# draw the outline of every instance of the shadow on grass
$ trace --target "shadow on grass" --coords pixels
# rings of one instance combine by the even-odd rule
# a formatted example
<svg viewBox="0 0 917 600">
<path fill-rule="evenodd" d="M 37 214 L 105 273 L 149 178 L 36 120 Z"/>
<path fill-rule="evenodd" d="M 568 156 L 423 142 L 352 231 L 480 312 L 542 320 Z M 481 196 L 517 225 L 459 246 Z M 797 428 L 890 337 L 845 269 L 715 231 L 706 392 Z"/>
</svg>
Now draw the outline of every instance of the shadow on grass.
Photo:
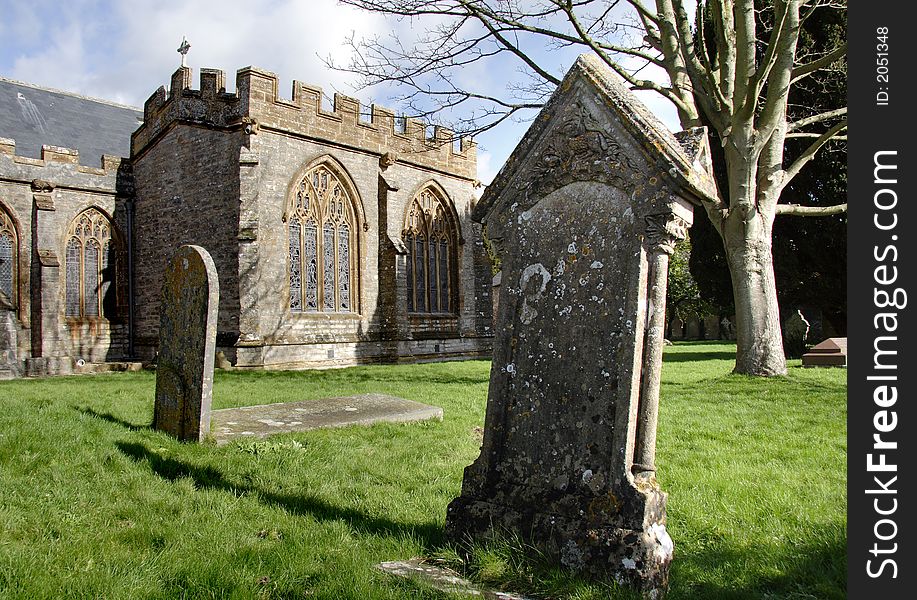
<svg viewBox="0 0 917 600">
<path fill-rule="evenodd" d="M 132 431 L 143 431 L 152 429 L 152 424 L 137 425 L 123 420 L 111 414 L 98 412 L 91 408 L 85 407 L 75 407 L 75 409 L 82 414 L 95 418 L 119 425 Z"/>
<path fill-rule="evenodd" d="M 186 477 L 192 479 L 197 489 L 208 489 L 226 492 L 235 495 L 252 494 L 267 506 L 279 508 L 294 516 L 309 516 L 320 521 L 344 521 L 361 533 L 372 535 L 411 537 L 420 541 L 426 552 L 439 547 L 445 542 L 442 528 L 433 523 L 411 524 L 400 523 L 386 518 L 368 515 L 360 511 L 336 506 L 318 498 L 269 492 L 254 485 L 235 483 L 227 479 L 221 471 L 209 466 L 196 466 L 173 458 L 163 457 L 140 444 L 127 442 L 115 442 L 118 449 L 128 457 L 138 463 L 146 462 L 156 475 L 168 481 L 174 481 Z"/>
<path fill-rule="evenodd" d="M 322 383 L 326 384 L 343 383 L 347 385 L 366 383 L 392 383 L 405 384 L 414 382 L 428 384 L 465 385 L 488 384 L 490 375 L 488 371 L 480 375 L 452 374 L 440 372 L 431 372 L 425 369 L 405 370 L 384 370 L 374 367 L 355 366 L 343 369 L 323 371 L 265 371 L 219 372 L 218 379 L 222 382 L 230 382 L 237 380 L 250 383 L 255 380 L 267 383 L 272 382 Z"/>
<path fill-rule="evenodd" d="M 668 597 L 672 600 L 693 599 L 738 600 L 781 598 L 816 598 L 830 600 L 846 598 L 847 565 L 846 560 L 846 540 L 832 530 L 823 528 L 814 532 L 808 543 L 775 550 L 768 558 L 763 558 L 753 549 L 719 545 L 688 556 L 676 557 L 673 563 L 673 584 Z M 748 577 L 739 577 L 741 583 L 713 579 L 709 574 L 721 569 L 723 565 L 749 566 Z M 763 570 L 771 571 L 782 566 L 782 573 L 773 575 L 761 574 Z M 679 586 L 680 579 L 693 582 Z M 735 581 L 737 573 L 732 570 L 731 574 Z M 769 559 L 771 564 L 761 565 Z"/>
<path fill-rule="evenodd" d="M 735 360 L 736 354 L 734 350 L 730 351 L 722 351 L 714 350 L 716 351 L 696 352 L 698 351 L 663 353 L 663 362 L 697 362 L 707 360 Z"/>
</svg>

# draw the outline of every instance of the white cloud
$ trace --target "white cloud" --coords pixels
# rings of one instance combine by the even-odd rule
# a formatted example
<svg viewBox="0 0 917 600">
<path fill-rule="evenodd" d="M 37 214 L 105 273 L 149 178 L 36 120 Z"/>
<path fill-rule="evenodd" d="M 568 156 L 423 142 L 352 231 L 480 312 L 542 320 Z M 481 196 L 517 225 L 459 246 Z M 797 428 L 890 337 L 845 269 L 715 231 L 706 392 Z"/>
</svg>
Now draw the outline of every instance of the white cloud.
<svg viewBox="0 0 917 600">
<path fill-rule="evenodd" d="M 350 75 L 325 69 L 320 57 L 330 56 L 345 63 L 349 52 L 343 43 L 351 33 L 362 36 L 386 31 L 388 27 L 381 17 L 339 5 L 333 0 L 224 0 L 219 3 L 200 0 L 134 0 L 130 2 L 74 0 L 55 8 L 56 3 L 40 2 L 30 7 L 24 2 L 13 2 L 19 8 L 5 12 L 4 29 L 19 33 L 0 40 L 0 73 L 15 79 L 140 106 L 160 85 L 167 85 L 172 72 L 181 64 L 176 50 L 184 35 L 192 44 L 187 63 L 198 72 L 200 68 L 217 68 L 226 71 L 227 87 L 233 90 L 236 70 L 253 65 L 279 74 L 281 96 L 290 97 L 293 78 L 324 87 L 330 95 L 336 89 L 349 91 Z M 30 46 L 27 39 L 41 39 L 43 44 Z"/>
<path fill-rule="evenodd" d="M 429 20 L 387 20 L 378 15 L 343 6 L 332 0 L 157 0 L 70 0 L 66 3 L 53 0 L 0 0 L 0 75 L 32 83 L 139 106 L 161 85 L 168 85 L 170 77 L 181 62 L 176 49 L 185 35 L 192 45 L 187 61 L 198 74 L 201 67 L 223 69 L 229 91 L 234 90 L 236 70 L 252 65 L 277 73 L 281 97 L 290 98 L 293 78 L 322 88 L 330 96 L 336 89 L 369 103 L 376 95 L 384 106 L 387 90 L 353 90 L 351 75 L 327 69 L 321 59 L 328 56 L 340 64 L 349 63 L 349 49 L 344 43 L 349 36 L 363 37 L 397 35 L 406 46 L 432 24 Z M 479 137 L 479 179 L 490 182 L 527 128 L 529 123 L 508 123 Z M 518 79 L 517 60 L 502 60 L 495 64 L 482 62 L 464 70 L 459 77 L 496 95 L 504 95 L 506 83 Z M 535 45 L 532 50 L 555 67 L 559 76 L 574 59 L 577 51 L 552 49 Z M 673 108 L 656 94 L 642 94 L 641 99 L 673 129 L 679 129 Z"/>
<path fill-rule="evenodd" d="M 494 166 L 492 160 L 493 156 L 490 152 L 482 150 L 477 151 L 477 163 L 478 179 L 485 185 L 489 185 L 493 180 L 499 170 L 500 165 Z"/>
</svg>

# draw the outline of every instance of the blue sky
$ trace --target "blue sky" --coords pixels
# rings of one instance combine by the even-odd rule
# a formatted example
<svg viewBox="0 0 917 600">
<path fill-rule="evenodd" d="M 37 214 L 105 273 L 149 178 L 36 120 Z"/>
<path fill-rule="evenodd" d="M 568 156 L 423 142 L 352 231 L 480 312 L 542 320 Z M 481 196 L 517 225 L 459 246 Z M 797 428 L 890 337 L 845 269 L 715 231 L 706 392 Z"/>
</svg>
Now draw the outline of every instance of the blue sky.
<svg viewBox="0 0 917 600">
<path fill-rule="evenodd" d="M 171 74 L 181 63 L 177 49 L 184 35 L 193 44 L 187 60 L 197 75 L 199 68 L 219 68 L 227 72 L 227 85 L 232 87 L 236 70 L 251 65 L 278 73 L 283 96 L 290 97 L 293 79 L 322 86 L 329 95 L 336 91 L 359 98 L 364 104 L 377 103 L 398 110 L 391 100 L 391 89 L 355 89 L 352 76 L 327 69 L 320 59 L 330 57 L 342 64 L 349 60 L 346 37 L 397 34 L 407 39 L 419 34 L 422 23 L 406 21 L 399 22 L 338 5 L 335 0 L 0 0 L 0 76 L 139 107 L 161 85 L 167 85 Z M 512 122 L 479 136 L 479 179 L 488 184 L 526 130 L 528 123 Z M 486 91 L 505 95 L 505 87 L 521 78 L 516 66 L 507 61 L 470 70 L 464 76 Z M 560 76 L 575 59 L 575 51 L 535 49 Z M 673 109 L 663 100 L 651 94 L 640 97 L 671 127 L 676 127 Z"/>
</svg>

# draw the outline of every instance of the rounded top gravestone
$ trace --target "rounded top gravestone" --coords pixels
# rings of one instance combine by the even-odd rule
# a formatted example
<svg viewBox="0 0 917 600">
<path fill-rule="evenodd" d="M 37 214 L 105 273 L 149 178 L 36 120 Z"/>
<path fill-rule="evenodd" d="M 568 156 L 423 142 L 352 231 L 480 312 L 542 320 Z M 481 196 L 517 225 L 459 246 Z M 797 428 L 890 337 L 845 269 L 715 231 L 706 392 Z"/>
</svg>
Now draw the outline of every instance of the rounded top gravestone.
<svg viewBox="0 0 917 600">
<path fill-rule="evenodd" d="M 154 428 L 167 432 L 184 441 L 200 441 L 209 433 L 217 314 L 219 291 L 217 272 L 210 254 L 203 248 L 186 244 L 178 249 L 167 266 L 161 299 L 154 421 Z"/>
</svg>

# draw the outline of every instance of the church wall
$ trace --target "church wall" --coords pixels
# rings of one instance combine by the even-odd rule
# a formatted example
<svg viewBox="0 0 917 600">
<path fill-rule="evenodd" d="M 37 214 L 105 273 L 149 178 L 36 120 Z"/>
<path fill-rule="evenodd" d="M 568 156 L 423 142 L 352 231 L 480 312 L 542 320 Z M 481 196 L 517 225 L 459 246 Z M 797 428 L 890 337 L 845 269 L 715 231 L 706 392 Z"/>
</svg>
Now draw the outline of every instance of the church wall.
<svg viewBox="0 0 917 600">
<path fill-rule="evenodd" d="M 251 323 L 251 330 L 244 331 L 240 341 L 239 364 L 273 361 L 278 363 L 299 362 L 304 351 L 302 344 L 352 343 L 369 339 L 377 328 L 378 279 L 376 273 L 378 207 L 376 207 L 378 156 L 340 150 L 310 141 L 262 130 L 259 134 L 251 137 L 251 154 L 257 156 L 258 164 L 243 170 L 243 181 L 250 178 L 256 181 L 242 200 L 243 210 L 257 218 L 257 247 L 250 252 L 257 253 L 257 260 L 251 260 L 242 268 L 254 270 L 248 278 L 253 295 L 246 304 L 251 317 L 242 321 Z M 360 206 L 356 212 L 362 216 L 357 224 L 359 260 L 359 284 L 351 293 L 359 300 L 357 313 L 293 313 L 289 307 L 289 242 L 288 225 L 282 219 L 287 209 L 292 186 L 297 185 L 311 164 L 329 156 L 353 183 Z M 261 350 L 263 346 L 274 347 L 269 351 Z"/>
<path fill-rule="evenodd" d="M 17 226 L 17 291 L 5 318 L 15 312 L 16 349 L 28 375 L 86 371 L 83 364 L 153 357 L 158 341 L 160 292 L 167 260 L 182 243 L 206 247 L 216 262 L 221 292 L 216 346 L 240 367 L 292 368 L 338 366 L 363 362 L 431 360 L 482 355 L 491 344 L 489 286 L 489 271 L 476 227 L 468 217 L 476 172 L 475 145 L 466 140 L 453 144 L 451 132 L 397 116 L 383 107 L 361 107 L 357 100 L 335 93 L 332 109 L 323 108 L 321 89 L 294 81 L 291 100 L 279 97 L 275 75 L 252 67 L 237 72 L 236 93 L 226 93 L 222 71 L 202 69 L 199 89 L 192 89 L 192 71 L 184 66 L 173 74 L 168 91 L 162 86 L 145 102 L 143 123 L 131 136 L 131 160 L 103 156 L 100 168 L 81 165 L 77 151 L 46 146 L 40 159 L 15 156 L 15 141 L 0 138 L 0 202 Z M 288 226 L 283 220 L 291 189 L 311 161 L 330 156 L 359 197 L 358 284 L 353 291 L 360 304 L 356 313 L 295 313 L 290 310 Z M 407 205 L 423 185 L 434 183 L 452 203 L 463 243 L 457 245 L 461 272 L 455 316 L 420 316 L 407 314 L 405 248 L 401 238 Z M 66 264 L 68 228 L 81 211 L 92 207 L 109 217 L 124 246 L 123 274 L 133 267 L 117 291 L 124 303 L 104 317 L 67 317 Z"/>
<path fill-rule="evenodd" d="M 250 319 L 246 319 L 245 300 L 241 320 L 252 324 L 249 338 L 243 327 L 237 365 L 324 366 L 388 360 L 469 356 L 488 352 L 489 340 L 479 341 L 475 270 L 490 270 L 476 255 L 474 240 L 479 234 L 469 219 L 472 181 L 398 162 L 381 171 L 378 154 L 342 148 L 263 129 L 251 139 L 250 168 L 243 167 L 242 188 L 249 179 L 252 185 L 242 199 L 243 215 L 250 211 L 257 223 L 256 261 L 252 261 Z M 290 202 L 291 186 L 296 186 L 307 168 L 329 157 L 352 181 L 360 200 L 364 227 L 360 227 L 360 314 L 293 313 L 289 307 L 288 225 L 281 220 Z M 405 258 L 394 251 L 393 240 L 400 240 L 409 202 L 427 184 L 438 185 L 455 207 L 464 244 L 458 247 L 461 260 L 458 312 L 454 317 L 408 315 L 405 291 Z M 489 323 L 479 333 L 489 337 Z"/>
<path fill-rule="evenodd" d="M 17 349 L 23 372 L 37 375 L 79 372 L 85 363 L 121 360 L 128 355 L 129 331 L 126 312 L 99 317 L 66 317 L 65 312 L 65 252 L 68 230 L 75 217 L 87 208 L 96 208 L 108 217 L 123 241 L 126 228 L 126 207 L 124 189 L 129 185 L 120 158 L 103 156 L 100 167 L 81 166 L 79 154 L 73 150 L 45 145 L 40 159 L 16 156 L 14 140 L 0 139 L 0 203 L 15 223 L 17 238 L 17 289 L 12 300 L 16 308 L 18 339 Z"/>
<path fill-rule="evenodd" d="M 423 126 L 409 119 L 400 128 L 392 111 L 373 106 L 364 116 L 357 100 L 336 94 L 332 111 L 321 107 L 321 90 L 295 81 L 291 100 L 279 97 L 276 75 L 250 67 L 237 72 L 236 94 L 225 93 L 223 72 L 202 69 L 200 90 L 192 89 L 192 70 L 182 67 L 172 76 L 170 93 L 161 88 L 144 104 L 144 124 L 131 138 L 137 190 L 136 247 L 137 347 L 151 357 L 158 325 L 158 292 L 167 255 L 182 243 L 198 243 L 212 252 L 220 277 L 221 299 L 217 345 L 235 366 L 285 368 L 346 365 L 361 362 L 428 359 L 477 355 L 490 351 L 490 312 L 489 285 L 485 287 L 486 303 L 478 302 L 479 272 L 490 274 L 468 215 L 475 172 L 475 147 L 472 143 L 451 144 L 451 132 L 436 128 L 429 139 Z M 288 225 L 283 220 L 292 189 L 313 161 L 329 156 L 359 197 L 359 282 L 353 293 L 360 303 L 357 313 L 301 313 L 290 310 Z M 405 260 L 398 249 L 407 203 L 423 184 L 435 181 L 455 205 L 465 244 L 459 247 L 462 273 L 457 316 L 429 318 L 406 315 Z"/>
<path fill-rule="evenodd" d="M 160 296 L 165 268 L 171 255 L 183 244 L 194 244 L 204 247 L 211 255 L 219 272 L 220 306 L 217 326 L 219 345 L 234 344 L 239 331 L 239 157 L 243 134 L 190 124 L 178 123 L 164 129 L 157 140 L 132 160 L 136 190 L 134 230 L 135 316 L 135 347 L 140 357 L 149 358 L 158 342 Z"/>
<path fill-rule="evenodd" d="M 401 239 L 410 203 L 421 190 L 430 185 L 443 191 L 453 207 L 457 218 L 460 239 L 457 250 L 460 258 L 458 304 L 455 318 L 436 315 L 426 316 L 407 314 L 406 255 L 399 256 L 396 262 L 399 285 L 395 307 L 404 325 L 404 337 L 417 340 L 475 336 L 478 317 L 477 295 L 475 271 L 485 267 L 476 258 L 474 250 L 475 240 L 480 238 L 480 228 L 470 220 L 470 211 L 474 197 L 472 182 L 462 179 L 400 163 L 396 163 L 386 171 L 386 177 L 398 184 L 398 189 L 389 193 L 388 200 L 389 221 L 388 226 L 388 235 L 395 239 Z"/>
</svg>

